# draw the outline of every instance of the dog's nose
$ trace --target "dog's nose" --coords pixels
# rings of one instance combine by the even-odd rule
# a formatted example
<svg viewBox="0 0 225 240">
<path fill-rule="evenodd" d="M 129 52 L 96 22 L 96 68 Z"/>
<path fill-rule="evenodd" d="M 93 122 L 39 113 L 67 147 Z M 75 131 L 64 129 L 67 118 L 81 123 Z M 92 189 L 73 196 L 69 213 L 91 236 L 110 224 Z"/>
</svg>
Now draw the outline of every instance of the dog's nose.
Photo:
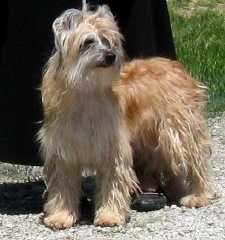
<svg viewBox="0 0 225 240">
<path fill-rule="evenodd" d="M 111 66 L 115 61 L 116 59 L 116 55 L 113 53 L 107 53 L 105 57 L 105 62 L 107 66 Z"/>
</svg>

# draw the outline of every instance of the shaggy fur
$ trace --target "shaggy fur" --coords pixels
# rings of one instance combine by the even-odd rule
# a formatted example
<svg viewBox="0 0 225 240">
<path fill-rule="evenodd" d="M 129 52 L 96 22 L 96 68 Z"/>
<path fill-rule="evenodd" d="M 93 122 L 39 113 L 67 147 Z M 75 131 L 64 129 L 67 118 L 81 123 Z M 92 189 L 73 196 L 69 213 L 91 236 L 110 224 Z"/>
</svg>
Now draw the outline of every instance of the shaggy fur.
<svg viewBox="0 0 225 240">
<path fill-rule="evenodd" d="M 141 59 L 123 63 L 123 52 L 121 42 L 122 37 L 108 6 L 101 6 L 95 11 L 81 11 L 74 9 L 68 10 L 53 22 L 56 50 L 49 60 L 45 69 L 41 88 L 44 111 L 44 118 L 43 125 L 39 132 L 39 138 L 44 165 L 44 171 L 48 193 L 48 198 L 44 209 L 45 213 L 44 224 L 50 227 L 58 229 L 71 227 L 79 218 L 78 208 L 81 188 L 81 172 L 88 170 L 96 172 L 97 182 L 96 207 L 94 224 L 102 226 L 111 226 L 125 223 L 129 211 L 130 195 L 139 189 L 137 175 L 139 179 L 144 174 L 152 174 L 157 175 L 170 196 L 178 198 L 181 204 L 188 207 L 199 207 L 207 204 L 209 196 L 207 192 L 208 180 L 208 168 L 209 150 L 207 129 L 202 114 L 202 109 L 205 98 L 205 87 L 197 81 L 191 78 L 178 62 L 162 58 Z"/>
</svg>

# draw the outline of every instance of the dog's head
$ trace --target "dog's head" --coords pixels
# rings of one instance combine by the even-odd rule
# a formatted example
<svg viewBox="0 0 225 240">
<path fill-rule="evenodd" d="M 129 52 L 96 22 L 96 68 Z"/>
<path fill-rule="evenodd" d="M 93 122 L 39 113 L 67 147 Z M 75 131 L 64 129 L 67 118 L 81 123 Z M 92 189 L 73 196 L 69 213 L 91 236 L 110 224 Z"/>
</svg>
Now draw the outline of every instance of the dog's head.
<svg viewBox="0 0 225 240">
<path fill-rule="evenodd" d="M 66 11 L 53 22 L 53 30 L 55 38 L 55 45 L 57 54 L 60 56 L 60 63 L 63 67 L 65 71 L 70 72 L 70 82 L 77 83 L 83 79 L 88 79 L 92 81 L 96 80 L 99 77 L 106 78 L 112 81 L 116 74 L 118 75 L 122 59 L 123 59 L 123 51 L 121 42 L 122 38 L 117 25 L 111 12 L 108 6 L 104 5 L 98 7 L 96 11 L 86 10 L 88 11 L 83 11 L 75 9 L 71 9 Z"/>
</svg>

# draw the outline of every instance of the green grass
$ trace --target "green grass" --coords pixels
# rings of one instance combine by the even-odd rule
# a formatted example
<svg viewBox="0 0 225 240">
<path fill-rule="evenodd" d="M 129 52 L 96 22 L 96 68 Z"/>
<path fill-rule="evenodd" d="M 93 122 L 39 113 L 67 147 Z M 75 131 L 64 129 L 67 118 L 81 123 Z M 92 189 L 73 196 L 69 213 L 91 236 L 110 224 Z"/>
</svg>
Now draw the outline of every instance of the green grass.
<svg viewBox="0 0 225 240">
<path fill-rule="evenodd" d="M 169 7 L 172 27 L 178 59 L 183 63 L 192 76 L 193 76 L 204 82 L 209 87 L 209 99 L 207 108 L 208 112 L 220 112 L 225 110 L 225 12 L 221 11 L 217 4 L 223 2 L 214 0 L 208 1 L 197 1 L 201 4 L 190 5 L 192 1 L 184 0 L 171 0 L 169 3 Z"/>
</svg>

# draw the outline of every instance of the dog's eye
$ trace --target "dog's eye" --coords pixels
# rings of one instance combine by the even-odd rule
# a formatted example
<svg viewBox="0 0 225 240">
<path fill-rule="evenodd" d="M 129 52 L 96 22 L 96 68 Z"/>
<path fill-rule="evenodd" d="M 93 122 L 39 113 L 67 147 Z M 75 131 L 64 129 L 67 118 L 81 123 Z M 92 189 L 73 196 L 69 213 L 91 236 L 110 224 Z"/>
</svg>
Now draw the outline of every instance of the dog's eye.
<svg viewBox="0 0 225 240">
<path fill-rule="evenodd" d="M 108 39 L 104 37 L 102 37 L 101 40 L 102 44 L 106 46 L 107 48 L 111 48 L 111 45 Z"/>
<path fill-rule="evenodd" d="M 87 49 L 93 44 L 95 43 L 95 40 L 92 38 L 88 38 L 90 39 L 86 39 L 83 43 L 80 50 L 83 51 Z"/>
</svg>

